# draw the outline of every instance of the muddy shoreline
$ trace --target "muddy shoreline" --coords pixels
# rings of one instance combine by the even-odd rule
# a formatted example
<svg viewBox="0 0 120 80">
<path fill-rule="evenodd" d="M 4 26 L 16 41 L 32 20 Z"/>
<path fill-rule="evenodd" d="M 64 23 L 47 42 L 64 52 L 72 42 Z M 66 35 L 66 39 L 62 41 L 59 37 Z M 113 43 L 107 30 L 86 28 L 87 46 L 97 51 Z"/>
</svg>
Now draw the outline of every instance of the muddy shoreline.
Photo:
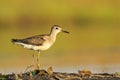
<svg viewBox="0 0 120 80">
<path fill-rule="evenodd" d="M 78 70 L 78 73 L 69 73 L 55 72 L 51 69 L 53 68 L 48 68 L 48 70 L 39 70 L 37 69 L 33 71 L 29 71 L 22 73 L 17 74 L 13 73 L 9 74 L 4 74 L 0 73 L 0 80 L 120 80 L 120 73 L 117 73 L 117 72 L 113 74 L 105 73 L 99 73 L 95 74 L 88 70 Z"/>
</svg>

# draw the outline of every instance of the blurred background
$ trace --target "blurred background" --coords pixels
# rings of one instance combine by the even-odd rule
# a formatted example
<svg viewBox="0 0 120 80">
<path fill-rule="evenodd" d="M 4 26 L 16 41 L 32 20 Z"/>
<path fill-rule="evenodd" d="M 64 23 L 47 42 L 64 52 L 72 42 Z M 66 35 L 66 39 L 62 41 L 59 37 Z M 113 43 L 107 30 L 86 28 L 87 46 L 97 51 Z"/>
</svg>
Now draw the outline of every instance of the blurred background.
<svg viewBox="0 0 120 80">
<path fill-rule="evenodd" d="M 60 33 L 57 37 L 57 39 L 55 43 L 51 48 L 46 51 L 43 51 L 40 56 L 40 60 L 41 68 L 47 69 L 48 67 L 53 66 L 53 70 L 55 71 L 72 72 L 77 72 L 78 69 L 82 70 L 85 69 L 91 70 L 93 72 L 109 72 L 113 73 L 116 72 L 120 72 L 120 0 L 58 0 L 5 0 L 1 0 L 0 3 L 0 72 L 6 73 L 15 72 L 23 72 L 28 65 L 34 64 L 34 59 L 33 61 L 32 55 L 34 51 L 26 49 L 20 46 L 14 45 L 11 43 L 11 39 L 14 38 L 23 38 L 31 36 L 40 34 L 49 33 L 50 29 L 52 25 L 56 24 L 60 26 L 65 30 L 69 31 L 72 34 L 66 35 L 68 34 Z"/>
</svg>

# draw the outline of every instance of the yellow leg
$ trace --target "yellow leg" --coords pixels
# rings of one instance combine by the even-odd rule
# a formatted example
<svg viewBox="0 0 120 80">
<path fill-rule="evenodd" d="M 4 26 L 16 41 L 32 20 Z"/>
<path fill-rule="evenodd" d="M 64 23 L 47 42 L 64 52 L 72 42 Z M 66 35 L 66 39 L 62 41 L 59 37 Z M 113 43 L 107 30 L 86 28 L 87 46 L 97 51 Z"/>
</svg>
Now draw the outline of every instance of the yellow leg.
<svg viewBox="0 0 120 80">
<path fill-rule="evenodd" d="M 32 57 L 33 57 L 34 62 L 36 63 L 36 58 L 35 60 L 36 54 L 37 53 L 33 53 Z"/>
<path fill-rule="evenodd" d="M 30 65 L 26 67 L 25 72 L 29 70 L 27 69 L 29 69 L 35 66 L 36 65 Z M 32 62 L 36 62 L 35 57 L 36 57 L 36 53 L 34 52 L 32 56 L 34 61 Z"/>
<path fill-rule="evenodd" d="M 36 59 L 35 59 L 37 56 L 37 68 L 40 69 L 40 63 L 39 65 L 40 61 L 39 60 L 40 50 L 39 53 L 35 54 L 37 53 L 35 51 L 32 56 L 34 60 L 35 64 L 36 63 Z M 27 66 L 27 69 L 26 67 L 25 72 L 29 69 L 35 66 L 36 65 L 29 65 L 31 66 Z"/>
<path fill-rule="evenodd" d="M 40 51 L 37 55 L 37 68 L 40 69 L 40 60 L 39 62 Z"/>
</svg>

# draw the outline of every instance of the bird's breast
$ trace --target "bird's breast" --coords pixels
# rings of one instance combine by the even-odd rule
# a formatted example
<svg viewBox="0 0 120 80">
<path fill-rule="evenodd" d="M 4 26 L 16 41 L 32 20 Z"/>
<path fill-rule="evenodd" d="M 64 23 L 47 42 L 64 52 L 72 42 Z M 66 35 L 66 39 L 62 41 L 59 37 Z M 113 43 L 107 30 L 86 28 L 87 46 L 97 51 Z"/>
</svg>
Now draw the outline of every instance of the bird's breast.
<svg viewBox="0 0 120 80">
<path fill-rule="evenodd" d="M 51 47 L 53 45 L 49 43 L 44 44 L 46 43 L 43 44 L 43 45 L 38 48 L 41 50 L 45 50 Z"/>
</svg>

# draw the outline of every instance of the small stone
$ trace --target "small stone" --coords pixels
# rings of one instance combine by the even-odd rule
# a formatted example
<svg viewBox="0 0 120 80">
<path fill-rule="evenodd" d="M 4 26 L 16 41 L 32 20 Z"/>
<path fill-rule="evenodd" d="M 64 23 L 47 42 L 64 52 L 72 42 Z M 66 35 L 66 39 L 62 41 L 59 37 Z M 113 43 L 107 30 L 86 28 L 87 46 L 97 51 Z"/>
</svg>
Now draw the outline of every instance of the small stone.
<svg viewBox="0 0 120 80">
<path fill-rule="evenodd" d="M 50 66 L 47 70 L 48 74 L 51 76 L 53 73 L 53 68 L 51 67 Z"/>
</svg>

